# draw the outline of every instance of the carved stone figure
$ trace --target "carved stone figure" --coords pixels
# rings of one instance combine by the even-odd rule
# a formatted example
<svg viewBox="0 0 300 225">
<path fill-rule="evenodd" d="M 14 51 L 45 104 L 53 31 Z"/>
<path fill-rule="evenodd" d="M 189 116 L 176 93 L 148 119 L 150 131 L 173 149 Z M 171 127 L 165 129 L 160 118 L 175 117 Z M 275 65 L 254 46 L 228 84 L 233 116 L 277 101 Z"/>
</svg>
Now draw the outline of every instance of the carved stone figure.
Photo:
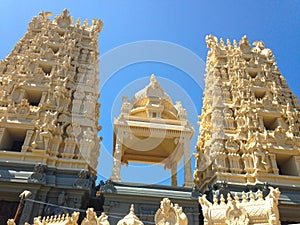
<svg viewBox="0 0 300 225">
<path fill-rule="evenodd" d="M 181 102 L 179 101 L 177 101 L 175 107 L 176 108 L 178 113 L 178 117 L 182 120 L 186 120 L 187 119 L 187 115 L 186 111 L 182 106 Z"/>
<path fill-rule="evenodd" d="M 108 222 L 108 217 L 103 211 L 98 219 L 98 221 L 99 225 L 110 225 L 109 220 Z"/>
<path fill-rule="evenodd" d="M 188 224 L 188 220 L 184 212 L 183 212 L 181 207 L 177 204 L 174 206 L 168 198 L 164 198 L 161 202 L 160 207 L 157 211 L 155 215 L 155 224 L 164 225 L 186 225 Z"/>
<path fill-rule="evenodd" d="M 68 206 L 69 197 L 67 193 L 64 190 L 60 192 L 57 197 L 57 205 L 60 206 Z M 68 213 L 68 209 L 67 211 L 66 209 L 61 207 L 56 207 L 58 208 L 55 208 L 53 213 L 58 215 L 59 214 L 64 214 Z"/>
<path fill-rule="evenodd" d="M 244 208 L 240 207 L 241 208 L 238 208 L 235 201 L 232 201 L 232 204 L 227 211 L 227 213 L 226 218 L 227 216 L 226 224 L 231 225 L 248 225 L 249 223 L 249 219 L 247 213 Z"/>
<path fill-rule="evenodd" d="M 98 219 L 96 213 L 93 208 L 88 208 L 86 211 L 86 216 L 82 222 L 81 225 L 98 225 L 99 223 L 98 224 Z"/>
<path fill-rule="evenodd" d="M 86 95 L 86 98 L 83 104 L 84 108 L 84 113 L 88 116 L 94 117 L 95 111 L 96 102 L 94 98 L 95 98 L 92 93 L 90 93 Z"/>
<path fill-rule="evenodd" d="M 95 135 L 92 131 L 90 127 L 88 127 L 84 132 L 83 130 L 83 135 L 79 143 L 80 149 L 79 149 L 82 156 L 86 157 L 90 157 L 89 156 L 92 151 L 95 144 L 94 141 L 94 135 Z"/>
<path fill-rule="evenodd" d="M 34 171 L 31 176 L 30 176 L 28 180 L 29 182 L 38 183 L 42 183 L 46 182 L 46 176 L 45 172 L 46 166 L 40 163 L 39 163 L 34 166 Z"/>
<path fill-rule="evenodd" d="M 83 169 L 78 173 L 78 177 L 75 181 L 73 185 L 74 187 L 79 188 L 89 188 L 89 187 L 91 184 L 91 182 L 88 176 L 88 171 L 87 171 Z"/>
<path fill-rule="evenodd" d="M 7 221 L 7 225 L 16 225 L 14 219 L 10 219 Z"/>
<path fill-rule="evenodd" d="M 227 108 L 225 110 L 224 108 L 225 122 L 225 128 L 230 129 L 235 129 L 236 125 L 235 127 L 235 121 L 233 115 L 233 111 L 231 109 Z"/>
<path fill-rule="evenodd" d="M 69 15 L 69 11 L 66 9 L 64 9 L 62 15 L 58 16 L 55 17 L 55 20 L 58 25 L 63 28 L 67 27 L 68 26 L 73 22 L 73 18 Z"/>
</svg>

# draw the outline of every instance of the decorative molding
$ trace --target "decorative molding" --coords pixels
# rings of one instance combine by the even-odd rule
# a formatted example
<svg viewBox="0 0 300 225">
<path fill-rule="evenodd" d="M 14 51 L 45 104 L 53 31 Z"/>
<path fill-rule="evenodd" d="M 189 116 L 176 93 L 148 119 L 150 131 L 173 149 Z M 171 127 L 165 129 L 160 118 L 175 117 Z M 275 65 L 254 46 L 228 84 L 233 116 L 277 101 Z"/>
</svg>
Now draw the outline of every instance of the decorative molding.
<svg viewBox="0 0 300 225">
<path fill-rule="evenodd" d="M 280 225 L 279 213 L 278 208 L 278 201 L 280 194 L 280 192 L 278 188 L 269 187 L 270 193 L 263 199 L 263 193 L 259 191 L 255 193 L 251 192 L 242 194 L 241 199 L 236 193 L 233 199 L 231 195 L 232 194 L 228 193 L 226 201 L 222 193 L 219 198 L 215 194 L 213 198 L 213 203 L 208 201 L 205 194 L 199 197 L 199 202 L 201 206 L 204 219 L 204 225 L 211 225 L 217 223 L 221 225 L 246 224 L 267 224 Z"/>
</svg>

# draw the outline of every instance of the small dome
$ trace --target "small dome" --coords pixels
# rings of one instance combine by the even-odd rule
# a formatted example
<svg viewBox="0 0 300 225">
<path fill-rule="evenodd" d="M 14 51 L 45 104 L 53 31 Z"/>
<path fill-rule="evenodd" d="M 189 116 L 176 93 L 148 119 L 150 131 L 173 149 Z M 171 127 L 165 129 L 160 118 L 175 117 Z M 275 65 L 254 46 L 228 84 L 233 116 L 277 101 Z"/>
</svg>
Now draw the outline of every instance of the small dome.
<svg viewBox="0 0 300 225">
<path fill-rule="evenodd" d="M 156 118 L 176 120 L 187 120 L 187 115 L 186 110 L 182 107 L 181 102 L 177 102 L 174 106 L 171 99 L 161 86 L 153 74 L 152 74 L 150 78 L 150 83 L 146 87 L 139 91 L 135 94 L 129 103 L 127 96 L 124 96 L 122 100 L 123 101 L 121 109 L 121 114 L 126 115 L 135 116 L 136 118 L 140 117 L 147 118 Z"/>
<path fill-rule="evenodd" d="M 154 74 L 152 74 L 150 78 L 150 83 L 143 89 L 137 92 L 132 99 L 132 101 L 131 102 L 134 108 L 137 107 L 145 106 L 145 104 L 147 104 L 144 100 L 148 98 L 154 98 L 162 100 L 164 100 L 171 105 L 173 105 L 172 101 L 168 94 L 166 94 L 162 87 L 161 87 L 159 83 L 156 79 Z"/>
</svg>

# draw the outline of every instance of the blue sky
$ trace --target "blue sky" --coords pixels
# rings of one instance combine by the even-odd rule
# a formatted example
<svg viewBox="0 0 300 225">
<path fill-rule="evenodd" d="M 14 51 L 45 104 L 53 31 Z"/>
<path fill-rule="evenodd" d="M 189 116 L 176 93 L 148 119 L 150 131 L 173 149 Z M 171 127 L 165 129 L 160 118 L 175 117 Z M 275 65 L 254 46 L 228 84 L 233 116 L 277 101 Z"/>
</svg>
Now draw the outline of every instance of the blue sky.
<svg viewBox="0 0 300 225">
<path fill-rule="evenodd" d="M 112 74 L 105 74 L 109 78 L 101 83 L 101 114 L 100 125 L 104 126 L 100 134 L 103 138 L 98 169 L 98 179 L 105 179 L 110 176 L 112 163 L 111 155 L 112 131 L 113 118 L 119 114 L 121 95 L 132 95 L 147 84 L 150 76 L 153 72 L 174 101 L 181 100 L 188 111 L 189 119 L 195 128 L 195 134 L 191 144 L 191 151 L 193 153 L 198 131 L 197 116 L 201 112 L 202 92 L 202 85 L 198 78 L 202 76 L 204 72 L 202 58 L 205 62 L 207 51 L 205 40 L 205 36 L 211 34 L 220 37 L 239 40 L 243 35 L 247 35 L 251 43 L 257 40 L 261 40 L 265 42 L 266 47 L 272 49 L 278 63 L 279 69 L 285 77 L 288 84 L 296 95 L 300 96 L 299 80 L 300 62 L 300 0 L 270 1 L 265 0 L 247 1 L 234 0 L 222 1 L 193 1 L 168 0 L 160 1 L 156 0 L 104 1 L 98 0 L 88 1 L 54 0 L 32 1 L 2 0 L 0 11 L 0 58 L 3 59 L 12 49 L 15 44 L 24 34 L 31 19 L 41 11 L 51 11 L 53 15 L 60 14 L 63 9 L 67 8 L 76 21 L 79 16 L 82 20 L 98 18 L 104 22 L 103 32 L 99 35 L 100 67 L 100 80 L 102 80 L 101 71 L 117 64 L 109 54 L 113 55 L 124 46 L 131 46 L 135 42 L 144 44 L 146 40 L 151 40 L 166 44 L 161 53 L 169 46 L 173 46 L 174 52 L 166 54 L 164 61 L 157 56 L 148 60 L 137 61 L 122 65 L 122 58 L 126 59 L 146 53 L 135 48 L 119 55 L 118 62 L 120 64 Z M 164 172 L 162 168 L 134 164 L 123 168 L 121 175 L 124 181 L 168 184 L 168 171 Z M 189 67 L 199 68 L 198 72 L 185 71 L 180 62 L 182 61 Z M 189 64 L 192 60 L 199 61 L 199 65 Z M 179 183 L 182 184 L 182 171 L 179 178 Z M 171 59 L 177 60 L 176 64 Z M 157 49 L 159 45 L 153 45 Z M 186 57 L 185 53 L 192 58 Z"/>
</svg>

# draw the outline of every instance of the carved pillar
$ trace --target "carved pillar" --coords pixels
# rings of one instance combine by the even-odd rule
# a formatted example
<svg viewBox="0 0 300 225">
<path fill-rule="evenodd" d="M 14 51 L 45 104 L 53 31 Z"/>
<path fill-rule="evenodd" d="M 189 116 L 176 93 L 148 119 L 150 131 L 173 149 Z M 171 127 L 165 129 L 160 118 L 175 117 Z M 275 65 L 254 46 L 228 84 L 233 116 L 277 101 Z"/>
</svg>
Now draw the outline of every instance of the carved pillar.
<svg viewBox="0 0 300 225">
<path fill-rule="evenodd" d="M 25 201 L 21 216 L 20 217 L 19 224 L 25 224 L 25 222 L 29 222 L 31 219 L 33 208 L 34 203 L 30 201 Z M 32 195 L 27 198 L 34 199 L 35 199 L 36 195 L 36 191 L 33 191 L 31 190 Z"/>
<path fill-rule="evenodd" d="M 121 165 L 122 149 L 123 135 L 121 131 L 119 130 L 118 130 L 116 138 L 116 143 L 114 153 L 114 162 L 111 179 L 113 181 L 117 181 L 117 182 L 121 181 L 120 174 Z"/>
<path fill-rule="evenodd" d="M 258 116 L 259 124 L 259 131 L 262 132 L 265 130 L 264 122 L 263 121 L 263 117 L 262 116 Z"/>
<path fill-rule="evenodd" d="M 65 143 L 64 150 L 62 154 L 62 156 L 68 158 L 72 158 L 74 155 L 75 150 L 77 143 L 75 139 L 76 138 L 66 138 L 64 142 Z"/>
<path fill-rule="evenodd" d="M 25 95 L 25 90 L 23 89 L 21 89 L 20 92 L 18 99 L 17 98 L 16 102 L 21 102 L 22 98 L 23 99 Z"/>
<path fill-rule="evenodd" d="M 192 178 L 192 173 L 190 157 L 190 153 L 189 138 L 187 137 L 183 137 L 182 144 L 184 160 L 184 186 L 191 186 L 193 185 Z"/>
<path fill-rule="evenodd" d="M 83 136 L 80 141 L 79 144 L 79 150 L 81 154 L 81 157 L 86 160 L 90 163 L 91 160 L 90 155 L 91 152 L 94 146 L 95 146 L 93 134 L 91 130 L 91 129 L 88 128 L 87 130 L 83 132 Z"/>
<path fill-rule="evenodd" d="M 226 153 L 220 151 L 216 153 L 215 162 L 214 160 L 215 164 L 214 166 L 215 166 L 214 170 L 215 169 L 219 172 L 227 172 L 228 168 L 226 161 L 227 156 Z"/>
<path fill-rule="evenodd" d="M 42 96 L 40 102 L 41 103 L 42 103 L 46 102 L 46 98 L 48 93 L 46 92 L 42 92 Z"/>
<path fill-rule="evenodd" d="M 231 172 L 236 173 L 241 173 L 242 171 L 241 167 L 240 166 L 240 158 L 239 154 L 235 153 L 229 153 L 228 156 L 230 167 Z"/>
<path fill-rule="evenodd" d="M 295 160 L 295 165 L 297 172 L 296 173 L 299 177 L 300 175 L 300 156 L 293 156 L 293 157 Z"/>
<path fill-rule="evenodd" d="M 38 195 L 38 200 L 44 202 L 46 202 L 48 191 L 48 190 L 46 191 L 40 191 L 40 193 Z M 38 215 L 42 215 L 44 210 L 45 205 L 41 204 L 38 204 L 38 212 L 34 214 Z"/>
<path fill-rule="evenodd" d="M 252 154 L 246 153 L 245 152 L 242 156 L 244 163 L 244 168 L 247 174 L 250 174 L 254 172 L 254 167 L 253 158 Z"/>
<path fill-rule="evenodd" d="M 34 131 L 32 130 L 27 130 L 26 135 L 23 146 L 22 147 L 22 151 L 25 151 L 25 153 L 28 149 L 30 145 L 31 140 L 34 133 Z"/>
<path fill-rule="evenodd" d="M 171 185 L 173 186 L 177 186 L 177 166 L 176 162 L 173 162 L 171 165 Z"/>
<path fill-rule="evenodd" d="M 271 167 L 274 174 L 279 174 L 279 170 L 277 166 L 276 159 L 276 155 L 274 154 L 270 154 L 269 152 L 269 156 L 271 163 Z"/>
<path fill-rule="evenodd" d="M 5 133 L 5 129 L 7 128 L 0 128 L 0 148 L 3 148 L 2 144 L 4 140 L 3 139 Z"/>
<path fill-rule="evenodd" d="M 60 135 L 55 135 L 53 138 L 53 142 L 51 148 L 50 155 L 57 156 L 58 154 L 59 148 L 62 141 L 62 136 Z"/>
</svg>

